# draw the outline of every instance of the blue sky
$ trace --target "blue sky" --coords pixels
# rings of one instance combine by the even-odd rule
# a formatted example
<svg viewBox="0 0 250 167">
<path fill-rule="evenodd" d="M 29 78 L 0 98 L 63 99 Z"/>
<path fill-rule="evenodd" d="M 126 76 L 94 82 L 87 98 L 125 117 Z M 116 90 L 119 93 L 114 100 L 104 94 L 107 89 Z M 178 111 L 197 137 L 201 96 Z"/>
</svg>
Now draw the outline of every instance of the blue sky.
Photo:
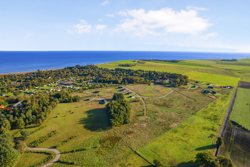
<svg viewBox="0 0 250 167">
<path fill-rule="evenodd" d="M 250 52 L 250 23 L 249 19 L 250 15 L 250 1 L 242 0 L 139 0 L 46 0 L 0 0 L 0 50 L 61 50 L 123 50 L 132 51 L 136 50 L 151 51 L 194 51 L 217 52 Z"/>
</svg>

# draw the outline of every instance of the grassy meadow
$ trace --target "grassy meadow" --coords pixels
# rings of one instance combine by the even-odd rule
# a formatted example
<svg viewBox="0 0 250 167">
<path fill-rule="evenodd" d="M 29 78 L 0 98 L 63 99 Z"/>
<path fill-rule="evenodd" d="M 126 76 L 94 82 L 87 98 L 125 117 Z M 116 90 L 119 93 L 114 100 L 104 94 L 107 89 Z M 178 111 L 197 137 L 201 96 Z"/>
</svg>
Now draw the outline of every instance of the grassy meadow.
<svg viewBox="0 0 250 167">
<path fill-rule="evenodd" d="M 188 85 L 177 88 L 172 88 L 156 85 L 151 85 L 137 84 L 124 86 L 136 93 L 131 93 L 116 87 L 103 88 L 76 93 L 72 93 L 81 97 L 80 102 L 64 104 L 59 104 L 51 113 L 46 121 L 40 127 L 31 127 L 24 129 L 31 133 L 25 141 L 27 145 L 35 145 L 36 147 L 57 148 L 61 153 L 60 161 L 54 164 L 53 167 L 80 166 L 96 166 L 100 167 L 111 166 L 117 167 L 134 166 L 150 166 L 155 159 L 167 166 L 188 166 L 194 159 L 197 152 L 205 151 L 214 153 L 215 149 L 215 143 L 225 117 L 232 95 L 233 90 L 217 87 L 215 87 L 216 95 L 200 93 L 203 89 L 207 89 L 209 84 L 220 86 L 236 86 L 239 80 L 246 81 L 250 81 L 250 60 L 245 59 L 236 61 L 202 60 L 192 60 L 172 62 L 166 61 L 121 61 L 98 65 L 98 66 L 108 68 L 123 68 L 137 70 L 147 70 L 186 74 L 191 80 Z M 115 92 L 119 92 L 123 93 L 132 106 L 131 123 L 119 127 L 111 128 L 109 124 L 105 109 L 105 105 L 99 104 L 99 99 L 111 99 Z M 250 123 L 245 119 L 249 112 L 249 90 L 240 90 L 231 119 L 250 129 Z M 24 153 L 18 165 L 25 167 L 33 166 L 45 160 L 47 155 L 32 153 Z M 129 67 L 120 66 L 120 64 L 134 64 Z M 18 130 L 11 133 L 18 135 Z M 144 104 L 146 109 L 146 115 L 144 115 Z M 28 161 L 31 157 L 36 159 Z"/>
<path fill-rule="evenodd" d="M 142 63 L 139 61 L 128 60 L 115 62 L 104 64 L 99 65 L 100 67 L 111 68 L 123 68 L 137 70 L 141 69 L 142 70 L 147 70 L 167 72 L 178 73 L 187 75 L 191 79 L 200 81 L 206 83 L 211 83 L 219 85 L 227 85 L 236 86 L 239 80 L 246 81 L 250 81 L 250 63 L 249 59 L 241 59 L 243 60 L 234 61 L 208 60 L 184 60 L 175 62 L 163 61 L 145 61 Z M 135 64 L 131 67 L 122 67 L 118 64 Z"/>
<path fill-rule="evenodd" d="M 155 160 L 155 159 L 159 161 L 163 164 L 168 166 L 188 165 L 194 158 L 197 152 L 202 151 L 206 151 L 215 152 L 215 142 L 217 138 L 220 128 L 226 114 L 230 100 L 231 94 L 226 94 L 217 100 L 201 110 L 183 122 L 175 128 L 157 138 L 145 146 L 139 149 L 139 152 L 146 157 L 151 161 Z"/>
<path fill-rule="evenodd" d="M 236 122 L 247 129 L 249 129 L 250 131 L 250 123 L 249 119 L 250 115 L 250 89 L 243 88 L 239 88 L 238 91 L 234 106 L 230 119 Z"/>
<path fill-rule="evenodd" d="M 140 98 L 131 98 L 127 92 L 114 87 L 83 91 L 83 93 L 74 93 L 81 97 L 81 102 L 64 104 L 59 104 L 51 113 L 42 126 L 36 127 L 32 127 L 25 129 L 31 133 L 26 141 L 27 145 L 31 145 L 35 143 L 35 147 L 55 148 L 59 150 L 62 154 L 59 162 L 52 166 L 149 166 L 153 161 L 154 155 L 146 154 L 151 148 L 147 149 L 149 146 L 154 147 L 157 140 L 163 136 L 177 137 L 172 134 L 175 131 L 182 136 L 184 132 L 193 128 L 200 130 L 198 125 L 203 121 L 202 114 L 204 109 L 211 104 L 216 103 L 212 107 L 217 107 L 216 99 L 224 99 L 225 94 L 228 94 L 229 90 L 217 89 L 218 96 L 204 95 L 200 93 L 203 88 L 208 86 L 197 82 L 197 89 L 189 89 L 192 84 L 175 89 L 157 85 L 129 85 L 125 86 L 144 98 L 147 111 L 147 115 L 143 116 L 143 104 Z M 105 105 L 100 105 L 98 99 L 103 98 L 110 99 L 116 91 L 124 93 L 132 106 L 131 123 L 126 125 L 114 128 L 110 128 L 105 110 Z M 21 166 L 33 166 L 47 158 L 42 154 L 33 154 L 37 161 L 26 161 L 27 158 L 32 157 L 33 153 L 24 153 L 21 157 Z M 213 143 L 219 124 L 217 125 L 213 125 L 211 132 L 215 135 L 210 139 L 206 143 Z M 222 115 L 217 115 L 211 112 L 210 116 L 214 118 L 223 119 Z M 207 138 L 207 133 L 196 134 L 202 138 Z M 167 155 L 162 154 L 159 158 L 160 160 Z M 159 144 L 159 147 L 164 148 L 165 143 L 161 143 L 164 145 Z M 204 114 L 208 117 L 208 111 L 204 110 Z M 193 133 L 189 133 L 186 137 L 190 138 Z M 193 126 L 193 119 L 198 124 Z M 195 154 L 195 150 L 189 150 Z M 178 137 L 173 139 L 177 142 Z M 207 121 L 209 126 L 211 122 Z"/>
</svg>

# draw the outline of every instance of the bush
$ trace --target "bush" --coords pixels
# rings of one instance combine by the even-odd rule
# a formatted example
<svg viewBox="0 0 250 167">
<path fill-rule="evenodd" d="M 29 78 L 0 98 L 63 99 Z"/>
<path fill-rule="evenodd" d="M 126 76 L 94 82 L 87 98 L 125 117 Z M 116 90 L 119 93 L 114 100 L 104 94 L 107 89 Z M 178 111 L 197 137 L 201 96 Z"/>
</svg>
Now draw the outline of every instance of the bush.
<svg viewBox="0 0 250 167">
<path fill-rule="evenodd" d="M 195 163 L 200 167 L 233 167 L 233 163 L 232 163 L 231 159 L 229 159 L 225 157 L 221 156 L 217 157 L 215 157 L 208 153 L 199 153 L 196 155 L 196 159 Z"/>
<path fill-rule="evenodd" d="M 31 147 L 36 147 L 40 144 L 41 144 L 53 136 L 56 135 L 57 132 L 55 131 L 53 131 L 49 133 L 45 136 L 43 136 L 32 142 L 30 144 Z"/>
<path fill-rule="evenodd" d="M 15 148 L 21 153 L 25 152 L 26 146 L 24 142 L 20 140 L 19 139 L 16 143 L 16 147 Z"/>
<path fill-rule="evenodd" d="M 27 139 L 27 138 L 30 134 L 30 132 L 26 131 L 21 131 L 20 133 L 23 140 Z"/>
<path fill-rule="evenodd" d="M 217 158 L 221 167 L 233 167 L 233 163 L 232 163 L 231 159 L 225 158 L 227 157 L 220 156 Z"/>
<path fill-rule="evenodd" d="M 196 161 L 195 161 L 199 166 L 204 167 L 218 167 L 218 164 L 216 160 L 211 154 L 207 153 L 198 153 L 196 156 Z"/>
</svg>

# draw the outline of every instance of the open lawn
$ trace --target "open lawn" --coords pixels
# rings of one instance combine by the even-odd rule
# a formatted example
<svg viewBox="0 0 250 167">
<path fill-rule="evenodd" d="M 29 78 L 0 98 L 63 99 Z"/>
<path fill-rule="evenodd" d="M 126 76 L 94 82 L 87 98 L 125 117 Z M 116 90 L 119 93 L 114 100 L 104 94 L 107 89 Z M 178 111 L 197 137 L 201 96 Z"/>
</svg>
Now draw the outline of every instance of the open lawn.
<svg viewBox="0 0 250 167">
<path fill-rule="evenodd" d="M 141 96 L 146 97 L 159 97 L 163 96 L 167 94 L 172 90 L 165 87 L 158 85 L 127 85 L 126 87 L 133 91 L 134 91 Z"/>
<path fill-rule="evenodd" d="M 250 96 L 250 89 L 243 88 L 239 88 L 238 91 L 234 106 L 230 119 L 236 122 L 247 129 L 249 129 L 250 130 Z"/>
</svg>

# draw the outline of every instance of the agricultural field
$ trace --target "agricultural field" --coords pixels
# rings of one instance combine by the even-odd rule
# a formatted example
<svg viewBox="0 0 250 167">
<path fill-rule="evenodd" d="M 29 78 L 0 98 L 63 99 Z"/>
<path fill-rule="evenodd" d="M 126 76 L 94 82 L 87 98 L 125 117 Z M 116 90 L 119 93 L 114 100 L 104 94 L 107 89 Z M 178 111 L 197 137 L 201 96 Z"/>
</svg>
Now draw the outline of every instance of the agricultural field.
<svg viewBox="0 0 250 167">
<path fill-rule="evenodd" d="M 231 120 L 238 123 L 239 124 L 245 128 L 249 130 L 250 130 L 250 119 L 249 121 L 250 113 L 250 89 L 244 88 L 238 88 L 238 91 L 234 106 L 231 116 Z"/>
<path fill-rule="evenodd" d="M 250 81 L 250 63 L 249 59 L 241 59 L 243 60 L 234 61 L 208 60 L 192 60 L 170 61 L 134 61 L 130 60 L 114 62 L 105 64 L 99 65 L 100 67 L 111 68 L 123 68 L 137 70 L 148 70 L 155 71 L 170 72 L 183 74 L 187 75 L 191 79 L 200 81 L 206 83 L 210 83 L 227 86 L 227 85 L 236 86 L 239 80 L 246 81 Z M 121 64 L 134 64 L 130 67 L 119 66 Z"/>
<path fill-rule="evenodd" d="M 231 89 L 225 89 L 215 88 L 217 96 L 201 94 L 201 90 L 208 86 L 201 83 L 190 83 L 189 85 L 178 88 L 172 88 L 156 85 L 129 85 L 118 88 L 114 87 L 96 89 L 72 94 L 80 96 L 81 100 L 75 103 L 59 104 L 51 113 L 46 121 L 40 127 L 30 127 L 24 130 L 31 132 L 25 141 L 28 146 L 51 148 L 57 148 L 61 153 L 60 161 L 51 166 L 59 167 L 64 166 L 147 166 L 152 165 L 154 160 L 164 161 L 168 164 L 174 163 L 179 163 L 193 159 L 198 150 L 207 150 L 205 146 L 214 144 L 216 138 L 228 106 L 227 102 L 230 97 Z M 131 121 L 130 123 L 119 127 L 111 128 L 105 111 L 105 105 L 99 103 L 100 99 L 110 100 L 115 92 L 123 93 L 132 106 Z M 28 153 L 24 153 L 21 157 L 18 167 L 26 167 L 35 165 L 47 158 L 42 154 Z M 36 157 L 35 161 L 24 161 L 31 157 Z M 208 151 L 214 151 L 213 147 L 209 147 Z M 194 89 L 189 88 L 196 84 Z M 14 132 L 18 137 L 18 131 Z M 188 153 L 188 156 L 180 156 Z M 184 137 L 188 140 L 182 138 Z"/>
</svg>

